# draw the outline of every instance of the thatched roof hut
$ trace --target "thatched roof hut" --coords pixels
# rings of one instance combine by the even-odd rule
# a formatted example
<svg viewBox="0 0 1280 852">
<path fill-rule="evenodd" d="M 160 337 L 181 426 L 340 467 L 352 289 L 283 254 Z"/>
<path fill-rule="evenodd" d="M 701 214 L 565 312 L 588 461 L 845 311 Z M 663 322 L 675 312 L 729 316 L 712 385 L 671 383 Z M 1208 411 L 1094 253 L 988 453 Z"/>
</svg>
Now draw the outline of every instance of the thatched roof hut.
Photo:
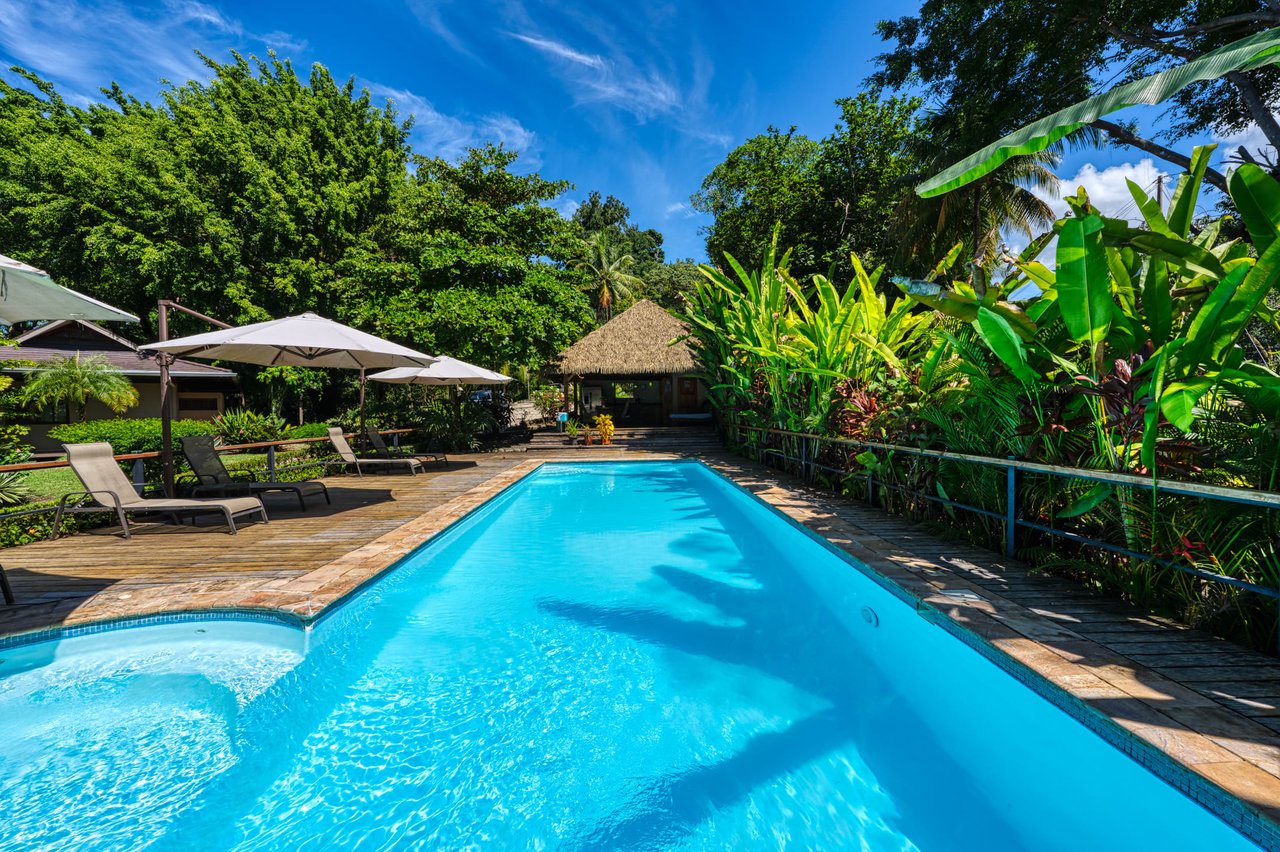
<svg viewBox="0 0 1280 852">
<path fill-rule="evenodd" d="M 693 352 L 684 338 L 689 333 L 686 325 L 652 301 L 642 299 L 556 356 L 558 368 L 565 376 L 637 377 L 691 373 L 698 368 Z"/>
</svg>

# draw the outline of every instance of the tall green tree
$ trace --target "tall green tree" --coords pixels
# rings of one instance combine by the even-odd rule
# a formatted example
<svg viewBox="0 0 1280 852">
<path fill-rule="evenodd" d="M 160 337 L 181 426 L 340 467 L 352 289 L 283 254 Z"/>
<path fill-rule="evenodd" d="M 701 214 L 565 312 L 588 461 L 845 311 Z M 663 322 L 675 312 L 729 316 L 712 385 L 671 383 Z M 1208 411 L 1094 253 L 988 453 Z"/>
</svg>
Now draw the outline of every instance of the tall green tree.
<svg viewBox="0 0 1280 852">
<path fill-rule="evenodd" d="M 876 263 L 893 260 L 909 264 L 916 260 L 901 250 L 902 227 L 894 215 L 920 168 L 918 133 L 920 100 L 906 97 L 880 98 L 874 91 L 835 101 L 841 114 L 832 134 L 817 142 L 791 129 L 785 133 L 774 127 L 736 147 L 703 181 L 692 201 L 694 208 L 716 217 L 707 234 L 707 254 L 717 262 L 728 253 L 751 268 L 760 263 L 760 247 L 769 243 L 775 225 L 782 223 L 781 242 L 792 246 L 792 271 L 800 277 L 833 270 L 841 281 L 854 277 L 849 255 L 855 253 Z"/>
<path fill-rule="evenodd" d="M 53 85 L 19 69 L 10 80 L 0 79 L 0 245 L 72 285 L 141 315 L 143 324 L 127 333 L 154 340 L 155 300 L 164 297 L 237 325 L 310 310 L 422 347 L 492 364 L 538 364 L 575 339 L 594 322 L 589 301 L 580 291 L 582 276 L 570 267 L 579 254 L 580 229 L 549 205 L 569 184 L 511 171 L 517 153 L 488 145 L 452 162 L 410 150 L 409 121 L 350 82 L 337 82 L 319 64 L 301 77 L 288 62 L 235 57 L 227 64 L 205 58 L 211 79 L 167 87 L 157 103 L 143 102 L 114 85 L 104 91 L 105 102 L 82 107 L 64 101 Z M 280 379 L 246 367 L 246 392 L 262 406 Z M 328 410 L 344 405 L 345 377 L 329 372 L 325 391 L 315 395 Z M 174 335 L 207 330 L 194 320 L 176 317 Z"/>
<path fill-rule="evenodd" d="M 368 251 L 354 253 L 342 265 L 352 320 L 392 337 L 410 340 L 421 347 L 495 367 L 506 364 L 539 365 L 590 329 L 594 319 L 588 298 L 580 291 L 585 279 L 569 267 L 581 253 L 579 230 L 548 204 L 568 188 L 566 182 L 511 171 L 518 153 L 490 144 L 472 151 L 456 164 L 440 158 L 416 157 L 414 177 L 400 188 L 393 202 L 395 214 L 382 219 L 374 230 Z"/>
<path fill-rule="evenodd" d="M 78 351 L 74 356 L 54 359 L 30 374 L 22 390 L 22 398 L 27 404 L 42 405 L 64 402 L 74 407 L 78 421 L 86 420 L 86 402 L 91 399 L 101 403 L 117 414 L 137 405 L 139 401 L 137 389 L 122 373 L 99 356 L 82 357 Z"/>
</svg>

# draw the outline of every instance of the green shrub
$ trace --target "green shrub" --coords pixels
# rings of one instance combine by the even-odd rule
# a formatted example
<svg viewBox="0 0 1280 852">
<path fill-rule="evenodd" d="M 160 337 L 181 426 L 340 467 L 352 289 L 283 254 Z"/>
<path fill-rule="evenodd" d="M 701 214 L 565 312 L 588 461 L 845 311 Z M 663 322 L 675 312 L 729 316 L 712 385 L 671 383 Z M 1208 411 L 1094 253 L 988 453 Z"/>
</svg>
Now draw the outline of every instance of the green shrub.
<svg viewBox="0 0 1280 852">
<path fill-rule="evenodd" d="M 104 441 L 111 445 L 116 454 L 159 451 L 161 447 L 161 423 L 159 418 L 128 419 L 114 418 L 53 426 L 49 431 L 50 437 L 63 443 L 90 443 Z M 213 421 L 200 420 L 174 420 L 172 424 L 172 434 L 175 445 L 182 436 L 217 434 Z"/>
<path fill-rule="evenodd" d="M 212 421 L 215 427 L 216 433 L 225 444 L 242 444 L 281 440 L 285 435 L 287 426 L 283 418 L 275 414 L 259 414 L 247 409 L 227 410 Z"/>
<path fill-rule="evenodd" d="M 286 434 L 286 438 L 291 439 L 314 438 L 324 438 L 328 436 L 329 423 L 308 423 L 289 428 Z"/>
</svg>

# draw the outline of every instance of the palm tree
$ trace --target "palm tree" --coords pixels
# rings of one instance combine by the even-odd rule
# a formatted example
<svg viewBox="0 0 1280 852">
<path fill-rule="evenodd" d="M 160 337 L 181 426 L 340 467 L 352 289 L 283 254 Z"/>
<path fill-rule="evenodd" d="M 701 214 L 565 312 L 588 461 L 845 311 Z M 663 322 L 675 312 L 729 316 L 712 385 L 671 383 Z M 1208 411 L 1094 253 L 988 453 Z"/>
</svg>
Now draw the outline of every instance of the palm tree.
<svg viewBox="0 0 1280 852">
<path fill-rule="evenodd" d="M 85 420 L 85 403 L 90 398 L 99 401 L 118 414 L 139 403 L 138 391 L 119 370 L 113 367 L 100 356 L 81 357 L 78 351 L 73 358 L 56 358 L 31 375 L 22 391 L 22 400 L 29 404 L 42 405 L 64 401 L 77 407 L 79 421 Z"/>
<path fill-rule="evenodd" d="M 1048 150 L 1012 158 L 984 178 L 941 196 L 924 199 L 911 192 L 903 200 L 897 212 L 898 221 L 905 224 L 902 236 L 902 250 L 906 256 L 922 258 L 930 264 L 942 256 L 956 243 L 964 242 L 976 262 L 982 264 L 996 258 L 1005 231 L 1016 231 L 1030 238 L 1049 228 L 1056 218 L 1045 197 L 1058 197 L 1059 180 L 1052 170 L 1061 158 L 1057 151 Z M 926 169 L 923 174 L 930 174 L 953 160 L 949 154 L 943 154 L 932 159 L 937 168 Z"/>
<path fill-rule="evenodd" d="M 631 288 L 642 285 L 644 281 L 628 271 L 637 263 L 632 255 L 621 253 L 610 244 L 608 231 L 602 229 L 591 238 L 582 242 L 588 256 L 586 260 L 578 261 L 574 268 L 588 273 L 592 279 L 592 288 L 596 293 L 598 316 L 605 320 L 612 319 L 614 305 L 617 300 L 632 298 Z"/>
</svg>

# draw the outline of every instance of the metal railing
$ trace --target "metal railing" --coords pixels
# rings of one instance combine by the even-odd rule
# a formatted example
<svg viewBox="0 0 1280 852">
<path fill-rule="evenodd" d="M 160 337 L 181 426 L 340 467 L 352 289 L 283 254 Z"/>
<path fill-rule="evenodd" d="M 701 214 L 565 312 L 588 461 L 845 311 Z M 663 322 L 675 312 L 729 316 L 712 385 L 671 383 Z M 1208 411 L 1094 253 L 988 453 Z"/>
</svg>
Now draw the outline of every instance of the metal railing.
<svg viewBox="0 0 1280 852">
<path fill-rule="evenodd" d="M 866 503 L 877 504 L 876 489 L 884 488 L 929 502 L 941 504 L 995 520 L 1003 526 L 1003 553 L 1014 558 L 1020 528 L 1172 569 L 1201 580 L 1232 586 L 1277 602 L 1277 649 L 1280 653 L 1280 580 L 1276 588 L 1215 572 L 1025 518 L 1021 510 L 1019 486 L 1023 473 L 1100 483 L 1179 496 L 1234 503 L 1269 510 L 1280 510 L 1280 493 L 1150 478 L 1131 474 L 1052 465 L 1021 460 L 926 449 L 869 441 L 864 441 L 785 430 L 726 424 L 726 436 L 731 446 L 756 453 L 757 460 L 767 464 L 766 457 L 779 458 L 796 464 L 796 472 L 806 483 L 815 483 L 817 470 L 864 483 Z M 893 453 L 970 464 L 1003 471 L 1005 481 L 1004 508 L 998 511 L 915 490 L 876 476 L 873 469 L 849 470 L 820 463 L 822 447 L 831 445 L 880 453 Z M 764 440 L 748 444 L 736 432 L 791 439 L 798 453 L 789 453 L 785 447 L 768 446 Z"/>
</svg>

